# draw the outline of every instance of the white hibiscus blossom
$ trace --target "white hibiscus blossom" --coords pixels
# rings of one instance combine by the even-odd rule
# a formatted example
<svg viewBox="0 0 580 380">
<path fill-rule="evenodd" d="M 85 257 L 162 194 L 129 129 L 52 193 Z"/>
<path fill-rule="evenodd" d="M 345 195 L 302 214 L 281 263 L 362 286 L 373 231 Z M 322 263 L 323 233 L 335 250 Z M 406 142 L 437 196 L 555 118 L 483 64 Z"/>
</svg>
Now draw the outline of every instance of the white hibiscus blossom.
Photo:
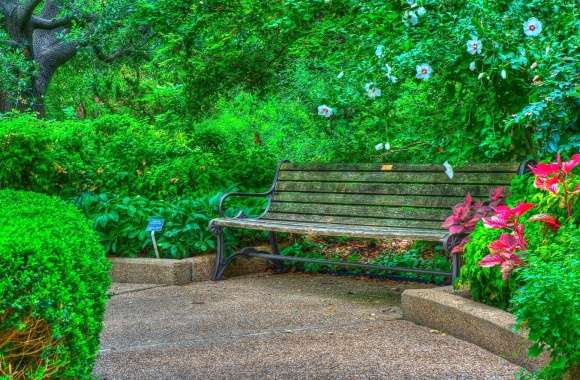
<svg viewBox="0 0 580 380">
<path fill-rule="evenodd" d="M 334 113 L 334 111 L 333 109 L 326 105 L 320 105 L 318 108 L 318 115 L 322 116 L 326 118 L 330 118 Z"/>
<path fill-rule="evenodd" d="M 468 54 L 469 53 L 473 55 L 477 54 L 481 54 L 482 48 L 482 44 L 480 40 L 476 37 L 472 37 L 472 39 L 466 42 Z"/>
<path fill-rule="evenodd" d="M 419 7 L 416 11 L 417 15 L 420 17 L 424 16 L 426 13 L 426 9 L 423 7 Z"/>
<path fill-rule="evenodd" d="M 398 78 L 396 76 L 392 75 L 392 69 L 389 64 L 386 64 L 384 69 L 386 73 L 385 75 L 387 78 L 391 83 L 396 83 L 398 82 Z"/>
<path fill-rule="evenodd" d="M 375 54 L 376 56 L 380 58 L 383 56 L 384 50 L 384 45 L 379 45 L 376 47 Z"/>
<path fill-rule="evenodd" d="M 404 19 L 403 20 L 409 25 L 415 26 L 418 22 L 418 18 L 415 12 L 411 11 L 407 11 L 404 15 Z"/>
<path fill-rule="evenodd" d="M 469 70 L 471 71 L 475 71 L 476 69 L 476 63 L 477 62 L 473 61 L 469 64 Z"/>
<path fill-rule="evenodd" d="M 425 63 L 426 64 L 417 65 L 416 68 L 416 77 L 417 79 L 426 80 L 430 78 L 432 74 L 433 70 L 431 66 L 430 65 Z"/>
<path fill-rule="evenodd" d="M 528 36 L 537 36 L 541 33 L 542 29 L 542 23 L 536 18 L 534 17 L 527 20 L 527 21 L 523 23 L 523 27 L 524 33 Z"/>
<path fill-rule="evenodd" d="M 507 77 L 507 73 L 505 69 L 502 69 L 500 73 L 501 78 L 505 80 Z"/>
<path fill-rule="evenodd" d="M 382 91 L 371 82 L 365 85 L 365 91 L 367 91 L 367 96 L 372 99 L 382 96 Z"/>
<path fill-rule="evenodd" d="M 391 147 L 389 142 L 384 142 L 386 143 L 380 143 L 376 145 L 375 146 L 375 150 L 377 151 L 381 151 L 383 150 L 388 151 L 392 148 Z"/>
</svg>

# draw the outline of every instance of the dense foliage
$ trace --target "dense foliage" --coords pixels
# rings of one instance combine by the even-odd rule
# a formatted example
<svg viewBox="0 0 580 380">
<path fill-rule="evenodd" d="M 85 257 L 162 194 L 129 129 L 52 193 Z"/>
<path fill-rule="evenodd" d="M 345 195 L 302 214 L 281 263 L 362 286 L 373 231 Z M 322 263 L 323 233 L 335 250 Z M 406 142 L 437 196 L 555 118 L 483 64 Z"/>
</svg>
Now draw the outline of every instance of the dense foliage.
<svg viewBox="0 0 580 380">
<path fill-rule="evenodd" d="M 580 154 L 574 154 L 569 161 L 562 160 L 558 154 L 555 162 L 530 166 L 534 176 L 517 177 L 511 185 L 512 193 L 507 201 L 508 206 L 496 206 L 494 215 L 479 223 L 466 246 L 463 257 L 465 264 L 461 271 L 461 283 L 469 286 L 473 299 L 510 310 L 517 315 L 517 327 L 526 327 L 530 329 L 529 337 L 534 343 L 529 353 L 535 356 L 544 351 L 550 351 L 551 363 L 538 374 L 543 378 L 559 378 L 567 371 L 580 364 L 578 353 L 578 334 L 580 330 L 580 299 L 576 287 L 580 270 L 580 230 L 577 225 L 580 218 L 579 201 L 580 181 L 574 170 L 580 163 Z"/>
<path fill-rule="evenodd" d="M 39 194 L 9 190 L 1 190 L 0 198 L 0 377 L 20 379 L 69 378 L 89 378 L 98 349 L 107 289 L 109 285 L 109 263 L 95 233 L 90 224 L 74 207 L 54 198 Z"/>
<path fill-rule="evenodd" d="M 189 127 L 189 121 L 219 113 L 215 106 L 218 99 L 232 99 L 242 90 L 256 94 L 255 106 L 299 107 L 306 116 L 297 132 L 307 129 L 309 133 L 299 134 L 304 144 L 316 146 L 311 139 L 326 141 L 326 154 L 337 159 L 376 160 L 385 156 L 392 160 L 498 160 L 556 150 L 571 151 L 578 147 L 578 136 L 573 133 L 577 121 L 576 20 L 573 2 L 549 1 L 417 1 L 349 0 L 221 1 L 160 1 L 139 1 L 125 7 L 121 1 L 108 2 L 109 9 L 94 9 L 110 21 L 98 23 L 103 32 L 94 34 L 114 51 L 115 45 L 139 46 L 140 54 L 114 63 L 98 64 L 89 52 L 78 54 L 71 64 L 60 68 L 47 95 L 48 115 L 56 118 L 95 117 L 110 113 L 130 113 L 167 126 Z M 5 49 L 1 58 L 14 65 L 11 73 L 18 73 L 19 62 Z M 332 117 L 317 116 L 317 108 L 328 104 Z M 417 66 L 429 64 L 429 73 L 417 76 Z M 528 20 L 539 21 L 537 33 L 530 33 Z M 147 44 L 140 45 L 138 35 L 147 35 Z M 388 144 L 389 149 L 374 150 L 379 143 Z M 231 107 L 234 114 L 249 112 Z"/>
<path fill-rule="evenodd" d="M 580 297 L 578 293 L 578 284 L 580 280 L 580 255 L 578 251 L 580 244 L 580 233 L 577 226 L 566 226 L 550 244 L 540 247 L 534 255 L 530 255 L 529 266 L 523 270 L 520 276 L 521 280 L 524 284 L 515 294 L 513 301 L 513 308 L 518 318 L 518 327 L 527 327 L 530 331 L 530 339 L 535 342 L 529 353 L 535 356 L 546 350 L 550 352 L 551 364 L 541 372 L 543 378 L 558 378 L 568 370 L 580 365 Z"/>
<path fill-rule="evenodd" d="M 54 42 L 49 48 L 73 47 L 50 73 L 39 55 L 49 50 L 35 46 L 33 31 L 39 26 L 12 28 L 16 1 L 0 0 L 0 187 L 49 193 L 75 203 L 92 221 L 110 255 L 152 255 L 144 228 L 149 217 L 160 216 L 168 222 L 159 240 L 162 256 L 178 258 L 211 250 L 214 246 L 205 225 L 215 214 L 218 194 L 229 189 L 262 189 L 270 184 L 277 160 L 355 162 L 450 163 L 516 161 L 525 158 L 539 160 L 559 152 L 567 156 L 580 150 L 576 3 L 557 0 L 279 0 L 180 0 L 30 2 L 52 10 L 50 19 L 66 21 L 65 28 L 44 27 Z M 445 227 L 464 233 L 455 254 L 465 254 L 462 282 L 469 285 L 474 299 L 508 309 L 512 299 L 522 324 L 529 324 L 538 348 L 548 348 L 556 355 L 550 370 L 556 373 L 577 360 L 569 353 L 575 348 L 560 338 L 576 323 L 568 312 L 577 298 L 567 290 L 576 277 L 567 277 L 558 293 L 544 294 L 559 275 L 578 268 L 572 251 L 556 265 L 547 264 L 545 249 L 565 251 L 566 242 L 576 238 L 580 207 L 572 208 L 553 189 L 563 184 L 551 174 L 537 179 L 515 179 L 506 206 L 496 192 L 485 205 L 468 200 L 457 208 Z M 385 253 L 377 263 L 446 269 L 449 263 L 439 256 L 426 259 L 416 250 L 406 257 Z M 529 314 L 534 302 L 567 306 L 547 308 L 545 319 Z M 316 246 L 292 245 L 286 253 L 319 255 Z M 264 203 L 252 200 L 240 206 L 257 213 Z M 48 77 L 51 86 L 36 92 L 35 82 Z M 45 115 L 45 121 L 20 112 L 33 109 Z M 573 193 L 578 180 L 576 175 L 568 183 Z M 321 270 L 314 265 L 302 269 Z M 42 112 L 34 105 L 43 102 Z"/>
</svg>

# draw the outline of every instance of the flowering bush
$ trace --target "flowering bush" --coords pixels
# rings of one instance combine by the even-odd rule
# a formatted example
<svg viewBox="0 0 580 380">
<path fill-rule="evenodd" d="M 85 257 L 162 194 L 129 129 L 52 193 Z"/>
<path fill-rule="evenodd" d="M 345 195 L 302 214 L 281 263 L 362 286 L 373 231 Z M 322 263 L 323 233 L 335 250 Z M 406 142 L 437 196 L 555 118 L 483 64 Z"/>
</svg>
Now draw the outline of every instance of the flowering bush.
<svg viewBox="0 0 580 380">
<path fill-rule="evenodd" d="M 460 284 L 468 285 L 473 299 L 506 309 L 511 308 L 518 318 L 518 326 L 530 328 L 529 338 L 535 342 L 529 355 L 537 355 L 546 350 L 550 351 L 551 362 L 540 374 L 542 378 L 558 378 L 569 369 L 580 364 L 578 353 L 578 332 L 580 328 L 580 317 L 578 310 L 580 299 L 576 286 L 578 280 L 580 232 L 578 225 L 580 214 L 577 207 L 579 178 L 573 171 L 580 163 L 580 154 L 573 154 L 570 160 L 564 162 L 558 153 L 555 161 L 530 166 L 533 177 L 516 178 L 510 188 L 512 192 L 505 205 L 497 205 L 490 216 L 484 217 L 477 225 L 465 247 L 465 262 L 461 272 Z"/>
<path fill-rule="evenodd" d="M 494 209 L 495 215 L 490 218 L 484 218 L 483 223 L 488 228 L 511 230 L 509 234 L 502 234 L 499 239 L 489 244 L 490 253 L 479 262 L 481 267 L 493 267 L 500 264 L 502 275 L 504 280 L 508 279 L 509 273 L 516 267 L 525 263 L 517 253 L 528 249 L 524 233 L 524 225 L 520 223 L 519 218 L 535 206 L 533 203 L 520 203 L 515 207 L 499 206 Z M 580 154 L 574 154 L 570 161 L 562 162 L 559 152 L 555 163 L 543 163 L 536 166 L 530 166 L 530 170 L 535 174 L 534 186 L 539 189 L 547 191 L 559 200 L 558 205 L 566 210 L 566 219 L 569 220 L 571 216 L 573 198 L 580 193 L 580 188 L 577 184 L 573 187 L 569 180 L 570 175 L 573 169 L 580 164 Z M 528 221 L 533 222 L 543 222 L 553 233 L 557 232 L 561 225 L 557 218 L 545 213 L 533 215 Z"/>
<path fill-rule="evenodd" d="M 572 206 L 578 199 L 578 177 L 572 171 L 580 162 L 580 154 L 574 154 L 569 161 L 562 161 L 559 154 L 555 162 L 533 165 L 529 168 L 536 176 L 515 179 L 510 188 L 512 193 L 505 204 L 499 204 L 492 207 L 492 212 L 483 216 L 472 234 L 468 235 L 468 243 L 463 247 L 465 264 L 462 270 L 460 284 L 465 284 L 470 286 L 474 299 L 505 308 L 507 308 L 514 291 L 522 284 L 515 269 L 526 265 L 530 257 L 538 248 L 550 242 L 559 232 L 560 227 L 566 225 L 576 225 L 579 212 Z M 461 229 L 461 207 L 457 205 L 453 215 L 447 219 L 445 226 L 455 230 Z M 459 228 L 452 224 L 453 220 L 460 224 Z M 466 218 L 469 227 L 473 222 Z M 527 216 L 531 211 L 535 212 L 532 216 Z"/>
</svg>

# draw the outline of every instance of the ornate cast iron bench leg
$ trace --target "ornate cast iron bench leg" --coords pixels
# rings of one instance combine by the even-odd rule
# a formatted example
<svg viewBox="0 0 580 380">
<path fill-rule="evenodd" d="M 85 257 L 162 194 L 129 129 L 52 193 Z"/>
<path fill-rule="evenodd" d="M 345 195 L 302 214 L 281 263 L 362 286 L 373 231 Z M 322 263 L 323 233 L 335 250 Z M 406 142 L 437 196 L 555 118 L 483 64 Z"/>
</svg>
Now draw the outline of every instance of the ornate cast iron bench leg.
<svg viewBox="0 0 580 380">
<path fill-rule="evenodd" d="M 278 246 L 276 233 L 272 231 L 272 232 L 269 233 L 269 240 L 271 248 L 272 254 L 274 254 L 279 255 L 280 253 L 279 246 Z M 274 266 L 274 269 L 276 273 L 282 273 L 284 270 L 284 266 L 282 262 L 280 261 L 271 261 Z"/>
<path fill-rule="evenodd" d="M 209 229 L 215 234 L 216 238 L 216 254 L 213 273 L 212 278 L 213 281 L 218 281 L 223 280 L 223 275 L 225 268 L 227 264 L 225 261 L 225 250 L 224 231 L 223 227 L 216 226 L 212 224 Z"/>
</svg>

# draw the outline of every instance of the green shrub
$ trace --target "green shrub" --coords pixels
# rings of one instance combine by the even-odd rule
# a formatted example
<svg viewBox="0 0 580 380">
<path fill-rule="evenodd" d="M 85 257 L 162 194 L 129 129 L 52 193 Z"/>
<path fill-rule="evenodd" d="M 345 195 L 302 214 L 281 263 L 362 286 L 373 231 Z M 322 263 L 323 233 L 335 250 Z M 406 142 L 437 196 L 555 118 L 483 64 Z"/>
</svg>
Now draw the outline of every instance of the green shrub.
<svg viewBox="0 0 580 380">
<path fill-rule="evenodd" d="M 553 243 L 540 247 L 530 258 L 528 266 L 522 269 L 519 275 L 524 284 L 515 294 L 513 300 L 513 310 L 517 317 L 517 328 L 527 327 L 529 331 L 529 337 L 534 343 L 530 350 L 530 355 L 536 356 L 545 351 L 549 351 L 551 360 L 549 365 L 539 373 L 542 378 L 559 378 L 568 370 L 576 366 L 580 366 L 580 294 L 577 287 L 580 282 L 580 230 L 573 224 L 561 228 Z"/>
<path fill-rule="evenodd" d="M 86 219 L 73 207 L 55 198 L 33 193 L 1 190 L 0 198 L 0 375 L 31 379 L 50 378 L 89 378 L 98 349 L 106 298 L 106 291 L 110 283 L 108 261 L 95 233 Z"/>
<path fill-rule="evenodd" d="M 179 132 L 170 132 L 150 126 L 128 116 L 105 116 L 92 121 L 44 121 L 26 115 L 0 119 L 0 186 L 72 197 L 84 192 L 108 192 L 127 195 L 143 195 L 154 199 L 185 194 L 202 193 L 231 182 L 227 180 L 227 174 L 220 171 L 211 152 L 202 152 L 189 135 Z"/>
</svg>

